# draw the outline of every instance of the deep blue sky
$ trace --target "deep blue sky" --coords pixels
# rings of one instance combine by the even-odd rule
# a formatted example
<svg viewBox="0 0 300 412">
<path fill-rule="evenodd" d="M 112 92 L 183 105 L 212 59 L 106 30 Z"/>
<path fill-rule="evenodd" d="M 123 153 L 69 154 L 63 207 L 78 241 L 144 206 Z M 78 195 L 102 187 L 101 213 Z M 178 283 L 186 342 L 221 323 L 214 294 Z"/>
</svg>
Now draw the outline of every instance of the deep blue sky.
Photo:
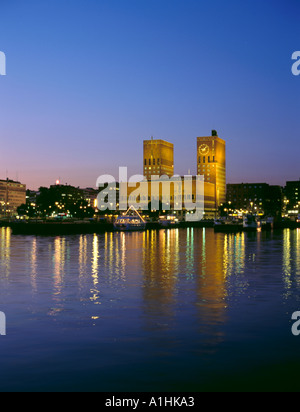
<svg viewBox="0 0 300 412">
<path fill-rule="evenodd" d="M 129 174 L 142 173 L 142 156 L 143 140 L 152 136 L 173 142 L 175 146 L 175 172 L 196 174 L 196 137 L 210 135 L 211 129 L 216 129 L 221 137 L 227 141 L 227 183 L 262 181 L 278 185 L 300 177 L 300 77 L 291 75 L 292 53 L 300 48 L 300 2 L 296 0 L 229 1 L 173 0 L 0 0 L 0 49 L 7 55 L 7 76 L 0 76 L 0 178 L 5 178 L 7 169 L 10 178 L 19 178 L 31 188 L 52 184 L 59 176 L 62 182 L 82 186 L 95 186 L 98 175 L 110 173 L 117 177 L 119 166 L 129 166 Z"/>
</svg>

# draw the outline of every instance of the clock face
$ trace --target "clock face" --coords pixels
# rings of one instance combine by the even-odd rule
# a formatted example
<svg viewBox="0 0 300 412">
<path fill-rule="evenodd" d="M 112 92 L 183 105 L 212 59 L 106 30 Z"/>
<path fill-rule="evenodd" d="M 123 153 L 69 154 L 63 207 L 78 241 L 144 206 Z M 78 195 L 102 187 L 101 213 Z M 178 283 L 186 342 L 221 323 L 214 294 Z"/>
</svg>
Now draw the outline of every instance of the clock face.
<svg viewBox="0 0 300 412">
<path fill-rule="evenodd" d="M 199 147 L 199 151 L 201 155 L 207 155 L 209 152 L 209 146 L 207 144 L 203 144 Z"/>
</svg>

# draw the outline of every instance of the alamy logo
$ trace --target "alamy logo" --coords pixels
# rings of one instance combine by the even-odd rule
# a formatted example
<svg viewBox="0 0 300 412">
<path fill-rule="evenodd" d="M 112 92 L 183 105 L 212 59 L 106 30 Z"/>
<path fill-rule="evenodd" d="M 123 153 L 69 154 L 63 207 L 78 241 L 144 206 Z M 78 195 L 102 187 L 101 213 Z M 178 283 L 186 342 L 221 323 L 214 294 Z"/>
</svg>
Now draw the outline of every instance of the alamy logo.
<svg viewBox="0 0 300 412">
<path fill-rule="evenodd" d="M 300 75 L 300 51 L 295 51 L 292 56 L 292 60 L 296 60 L 296 61 L 292 66 L 292 72 L 294 76 L 296 76 Z"/>
<path fill-rule="evenodd" d="M 6 56 L 4 52 L 0 51 L 0 74 L 1 76 L 5 76 L 6 74 Z"/>
<path fill-rule="evenodd" d="M 204 211 L 204 176 L 199 175 L 195 176 L 188 175 L 183 177 L 176 175 L 172 177 L 152 175 L 150 181 L 141 175 L 135 175 L 128 179 L 128 172 L 127 167 L 119 167 L 119 178 L 117 181 L 112 175 L 102 175 L 97 180 L 96 186 L 103 189 L 98 193 L 97 203 L 98 209 L 102 211 L 109 210 L 127 210 L 130 205 L 140 210 L 159 210 L 161 205 L 163 210 L 171 210 L 180 211 L 184 209 L 188 211 L 192 211 L 203 218 Z"/>
<path fill-rule="evenodd" d="M 6 317 L 4 313 L 2 312 L 0 312 L 0 335 L 1 335 L 5 336 L 6 334 Z"/>
</svg>

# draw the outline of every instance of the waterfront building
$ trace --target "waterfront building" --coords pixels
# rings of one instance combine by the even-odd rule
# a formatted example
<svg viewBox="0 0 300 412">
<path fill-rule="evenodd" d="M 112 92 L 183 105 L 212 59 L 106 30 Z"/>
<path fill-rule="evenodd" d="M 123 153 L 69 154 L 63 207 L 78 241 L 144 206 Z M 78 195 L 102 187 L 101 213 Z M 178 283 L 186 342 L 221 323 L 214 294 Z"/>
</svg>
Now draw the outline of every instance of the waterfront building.
<svg viewBox="0 0 300 412">
<path fill-rule="evenodd" d="M 215 207 L 217 208 L 226 201 L 226 142 L 218 136 L 217 132 L 214 129 L 211 136 L 201 137 L 197 137 L 197 175 L 204 175 L 204 181 L 215 185 Z"/>
<path fill-rule="evenodd" d="M 98 206 L 100 211 L 113 210 L 125 210 L 132 205 L 139 210 L 139 205 L 142 210 L 178 211 L 185 213 L 189 211 L 185 206 L 187 204 L 196 204 L 197 196 L 197 190 L 196 175 L 191 178 L 191 185 L 187 191 L 183 184 L 181 192 L 176 192 L 178 186 L 172 182 L 170 184 L 166 194 L 164 192 L 165 185 L 162 181 L 162 176 L 167 176 L 170 180 L 174 175 L 174 145 L 164 140 L 158 140 L 152 139 L 143 141 L 143 171 L 144 181 L 135 184 L 124 182 L 109 185 L 102 191 L 101 198 L 102 199 Z M 221 201 L 226 201 L 226 164 L 225 141 L 219 138 L 214 130 L 211 137 L 197 137 L 198 151 L 202 153 L 201 161 L 198 168 L 198 175 L 204 175 L 204 211 L 203 218 L 215 218 Z M 150 178 L 155 176 L 160 182 L 153 183 Z M 184 176 L 178 177 L 184 183 Z M 208 150 L 204 149 L 204 145 L 208 147 Z M 157 206 L 153 209 L 153 203 Z"/>
<path fill-rule="evenodd" d="M 37 203 L 37 199 L 40 193 L 39 191 L 29 190 L 29 188 L 26 192 L 26 205 L 32 206 L 35 207 Z"/>
<path fill-rule="evenodd" d="M 290 217 L 297 216 L 300 214 L 300 180 L 296 181 L 287 181 L 285 186 L 283 190 L 284 196 L 285 214 Z"/>
<path fill-rule="evenodd" d="M 174 145 L 164 140 L 156 140 L 152 138 L 149 140 L 144 140 L 143 161 L 143 174 L 147 180 L 150 180 L 152 175 L 157 175 L 159 176 L 166 175 L 171 178 L 174 174 Z"/>
<path fill-rule="evenodd" d="M 37 202 L 38 209 L 42 216 L 54 217 L 61 216 L 79 218 L 92 217 L 96 210 L 88 204 L 90 203 L 85 198 L 83 190 L 78 187 L 74 187 L 70 185 L 63 185 L 57 182 L 55 185 L 51 185 L 50 188 L 41 187 Z"/>
<path fill-rule="evenodd" d="M 88 205 L 88 207 L 91 207 L 97 210 L 97 198 L 99 191 L 99 189 L 89 188 L 84 188 L 86 189 L 82 189 L 83 196 L 86 201 L 87 201 Z"/>
<path fill-rule="evenodd" d="M 21 205 L 26 203 L 26 185 L 20 183 L 12 180 L 6 179 L 8 180 L 0 180 L 0 215 L 9 217 L 17 214 L 17 208 Z"/>
<path fill-rule="evenodd" d="M 196 176 L 194 176 L 186 180 L 191 180 L 191 186 L 187 187 L 184 182 L 185 182 L 184 177 L 178 177 L 178 179 L 181 183 L 181 185 L 176 184 L 176 180 L 168 182 L 163 182 L 162 180 L 152 181 L 145 180 L 141 182 L 137 182 L 135 187 L 129 186 L 128 183 L 120 183 L 120 203 L 128 206 L 133 205 L 138 209 L 139 207 L 138 203 L 141 203 L 141 207 L 144 208 L 147 204 L 148 210 L 175 211 L 181 212 L 179 214 L 185 213 L 188 211 L 185 205 L 193 203 L 196 210 L 197 190 Z M 215 189 L 215 185 L 205 181 L 203 186 L 204 204 L 204 213 L 203 218 L 214 218 L 216 214 Z M 153 207 L 153 204 L 157 204 L 157 208 Z M 198 188 L 198 195 L 199 191 L 199 185 Z"/>
<path fill-rule="evenodd" d="M 234 209 L 246 211 L 260 215 L 264 215 L 281 216 L 283 202 L 282 189 L 280 186 L 273 186 L 266 183 L 240 183 L 238 184 L 227 184 L 227 188 L 226 203 L 231 205 L 231 208 Z"/>
</svg>

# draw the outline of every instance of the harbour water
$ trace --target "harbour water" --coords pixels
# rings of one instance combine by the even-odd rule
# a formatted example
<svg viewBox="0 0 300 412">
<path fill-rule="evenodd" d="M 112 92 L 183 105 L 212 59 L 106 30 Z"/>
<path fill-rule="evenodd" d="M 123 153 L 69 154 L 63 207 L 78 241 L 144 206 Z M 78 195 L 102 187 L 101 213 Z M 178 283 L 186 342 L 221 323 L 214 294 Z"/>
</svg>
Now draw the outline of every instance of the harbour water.
<svg viewBox="0 0 300 412">
<path fill-rule="evenodd" d="M 158 230 L 132 233 L 113 233 L 51 237 L 13 236 L 9 228 L 0 228 L 0 311 L 6 314 L 6 336 L 0 336 L 0 391 L 89 391 L 112 392 L 159 391 L 298 390 L 298 372 L 300 365 L 300 338 L 291 333 L 291 314 L 300 309 L 300 230 L 232 234 L 214 233 L 213 229 L 197 228 Z"/>
</svg>

